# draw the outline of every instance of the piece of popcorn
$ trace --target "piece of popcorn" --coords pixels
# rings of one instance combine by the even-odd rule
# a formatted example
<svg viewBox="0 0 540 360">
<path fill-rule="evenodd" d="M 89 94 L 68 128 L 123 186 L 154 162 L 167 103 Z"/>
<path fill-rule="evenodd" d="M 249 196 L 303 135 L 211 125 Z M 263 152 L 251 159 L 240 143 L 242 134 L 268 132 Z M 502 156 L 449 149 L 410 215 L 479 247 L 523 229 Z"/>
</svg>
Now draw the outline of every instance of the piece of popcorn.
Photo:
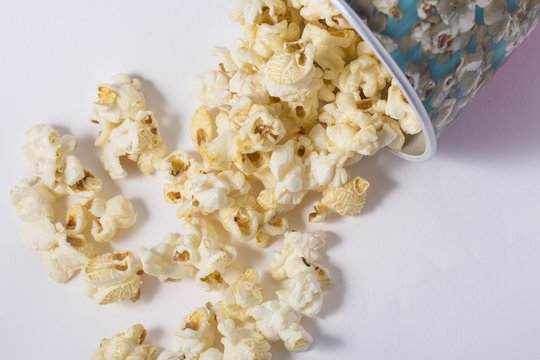
<svg viewBox="0 0 540 360">
<path fill-rule="evenodd" d="M 317 189 L 326 186 L 340 186 L 348 180 L 349 176 L 348 172 L 344 167 L 346 161 L 348 157 L 346 152 L 337 152 L 323 153 L 311 152 L 306 160 L 306 163 L 309 168 L 309 184 L 310 189 Z"/>
<path fill-rule="evenodd" d="M 72 185 L 67 186 L 66 189 L 68 194 L 74 196 L 87 199 L 92 198 L 96 196 L 101 192 L 102 186 L 102 180 L 97 177 L 89 168 L 83 168 L 84 175 L 82 178 Z"/>
<path fill-rule="evenodd" d="M 120 302 L 130 298 L 133 301 L 137 301 L 140 294 L 140 285 L 142 281 L 140 277 L 142 273 L 142 266 L 134 260 L 136 259 L 131 252 L 121 252 L 117 253 L 110 253 L 95 257 L 89 260 L 83 270 L 85 285 L 85 294 L 96 301 L 99 305 Z"/>
<path fill-rule="evenodd" d="M 299 312 L 284 304 L 281 304 L 278 300 L 266 301 L 260 305 L 252 307 L 249 311 L 249 315 L 256 320 L 255 325 L 256 330 L 261 333 L 264 337 L 270 341 L 282 340 L 287 350 L 293 352 L 305 351 L 313 341 L 312 337 L 300 324 L 301 316 Z"/>
<path fill-rule="evenodd" d="M 266 84 L 269 94 L 274 97 L 277 97 L 284 101 L 302 101 L 317 93 L 323 84 L 322 70 L 314 65 L 314 60 L 316 48 L 309 39 L 302 39 L 295 42 L 284 43 L 282 50 L 276 51 L 268 61 L 265 68 Z"/>
<path fill-rule="evenodd" d="M 17 184 L 10 192 L 10 201 L 15 206 L 17 215 L 24 223 L 29 223 L 45 219 L 52 219 L 54 214 L 53 205 L 55 197 L 46 185 L 40 181 L 37 182 L 31 185 L 27 180 L 20 180 Z"/>
<path fill-rule="evenodd" d="M 293 231 L 285 233 L 283 244 L 284 244 L 282 251 L 275 254 L 271 264 L 271 273 L 273 278 L 277 280 L 283 280 L 287 278 L 293 278 L 297 273 L 309 271 L 312 266 L 316 271 L 321 287 L 325 287 L 331 280 L 327 270 L 316 262 L 321 258 L 318 252 L 325 244 L 325 236 L 324 232 L 320 231 L 304 233 Z"/>
<path fill-rule="evenodd" d="M 368 98 L 377 96 L 379 91 L 383 90 L 391 78 L 389 73 L 385 66 L 381 63 L 365 42 L 361 42 L 358 46 L 359 57 L 354 60 L 345 66 L 344 70 L 336 80 L 335 85 L 343 92 L 354 94 L 357 101 L 362 98 L 361 94 Z"/>
<path fill-rule="evenodd" d="M 50 278 L 59 283 L 65 283 L 75 275 L 77 271 L 81 270 L 91 259 L 97 257 L 97 252 L 94 244 L 86 240 L 85 236 L 81 234 L 67 233 L 62 225 L 58 222 L 56 229 L 59 235 L 57 244 L 42 254 L 44 265 L 46 272 Z"/>
<path fill-rule="evenodd" d="M 366 192 L 369 186 L 369 182 L 361 177 L 356 177 L 340 187 L 328 187 L 323 190 L 323 199 L 314 203 L 315 212 L 310 214 L 309 217 L 310 222 L 321 222 L 329 212 L 333 211 L 343 216 L 355 216 L 359 214 L 363 208 L 366 200 Z"/>
<path fill-rule="evenodd" d="M 288 22 L 287 19 L 274 24 L 246 25 L 243 26 L 243 34 L 245 39 L 253 51 L 263 59 L 267 60 L 277 51 L 282 48 L 284 43 L 296 41 L 300 38 L 300 29 L 297 24 Z"/>
<path fill-rule="evenodd" d="M 385 14 L 394 20 L 400 22 L 403 18 L 403 12 L 399 6 L 399 0 L 373 0 L 373 4 L 380 12 Z"/>
<path fill-rule="evenodd" d="M 212 115 L 206 106 L 203 105 L 197 109 L 192 117 L 190 124 L 190 131 L 191 139 L 195 146 L 199 149 L 201 145 L 213 140 L 217 136 L 216 132 L 215 125 Z"/>
<path fill-rule="evenodd" d="M 298 272 L 291 280 L 288 288 L 276 291 L 280 303 L 288 306 L 304 315 L 312 318 L 319 314 L 322 308 L 322 291 L 318 276 L 315 269 L 313 267 L 309 267 L 309 271 Z"/>
<path fill-rule="evenodd" d="M 200 359 L 199 356 L 211 348 L 215 341 L 216 323 L 213 311 L 205 307 L 201 307 L 192 312 L 189 316 L 183 318 L 176 330 L 173 340 L 172 347 L 166 352 L 168 357 L 162 354 L 157 360 L 174 359 L 174 355 L 179 356 L 179 359 Z"/>
<path fill-rule="evenodd" d="M 289 140 L 288 142 L 282 145 L 278 145 L 274 150 L 271 157 L 269 167 L 276 180 L 276 185 L 274 190 L 277 203 L 282 204 L 291 204 L 296 205 L 300 203 L 307 191 L 307 184 L 308 180 L 305 174 L 305 167 L 302 158 L 297 151 L 293 140 Z"/>
<path fill-rule="evenodd" d="M 99 348 L 93 353 L 91 360 L 152 360 L 157 350 L 155 346 L 147 344 L 143 344 L 146 336 L 146 330 L 142 325 L 137 324 L 132 326 L 124 333 L 117 334 L 110 339 L 103 339 L 100 344 Z"/>
<path fill-rule="evenodd" d="M 213 71 L 201 75 L 197 75 L 193 81 L 192 86 L 200 102 L 209 108 L 218 108 L 230 102 L 233 96 L 229 88 L 229 83 L 230 79 L 223 73 L 218 71 Z"/>
<path fill-rule="evenodd" d="M 276 145 L 285 135 L 285 129 L 279 119 L 264 109 L 249 116 L 235 136 L 234 140 L 235 152 L 240 155 L 258 152 L 267 152 L 272 150 Z"/>
<path fill-rule="evenodd" d="M 82 234 L 86 227 L 88 223 L 88 214 L 87 209 L 80 204 L 75 204 L 70 207 L 67 212 L 66 216 L 66 220 L 64 226 L 65 229 L 68 234 Z"/>
<path fill-rule="evenodd" d="M 91 200 L 89 212 L 95 216 L 92 225 L 91 233 L 94 239 L 99 242 L 106 242 L 111 240 L 116 234 L 119 229 L 125 229 L 130 227 L 135 224 L 137 216 L 134 211 L 132 203 L 127 199 L 120 195 L 118 195 L 108 200 L 98 197 Z"/>
<path fill-rule="evenodd" d="M 421 125 L 412 107 L 402 93 L 394 79 L 392 85 L 388 90 L 388 98 L 386 110 L 387 115 L 399 121 L 401 129 L 406 133 L 412 135 L 417 134 L 422 131 Z"/>
<path fill-rule="evenodd" d="M 281 235 L 287 230 L 288 226 L 287 220 L 283 218 L 277 219 L 275 212 L 271 210 L 264 212 L 257 210 L 257 201 L 251 196 L 238 198 L 233 206 L 220 210 L 220 219 L 223 226 L 227 231 L 231 233 L 234 239 L 243 242 L 248 242 L 255 238 L 258 247 L 266 247 L 271 236 Z"/>
<path fill-rule="evenodd" d="M 70 186 L 74 185 L 85 178 L 85 169 L 80 160 L 76 156 L 72 155 L 68 155 L 66 158 L 66 164 L 64 172 L 63 181 L 64 184 Z"/>
<path fill-rule="evenodd" d="M 300 8 L 300 15 L 306 20 L 312 22 L 319 22 L 320 20 L 324 20 L 325 24 L 332 27 L 340 29 L 351 28 L 350 24 L 346 21 L 340 13 L 332 4 L 329 0 L 289 0 L 288 5 L 296 8 Z"/>
<path fill-rule="evenodd" d="M 26 245 L 26 246 L 32 250 L 36 250 L 45 251 L 50 249 L 57 245 L 63 238 L 66 235 L 58 232 L 56 226 L 47 217 L 33 222 L 24 224 L 21 233 L 21 239 Z"/>
<path fill-rule="evenodd" d="M 223 358 L 226 359 L 251 359 L 270 360 L 272 356 L 270 352 L 270 345 L 262 335 L 255 331 L 245 328 L 237 329 L 234 320 L 226 319 L 222 322 L 218 323 L 218 330 L 224 336 L 220 339 L 224 347 Z"/>
<path fill-rule="evenodd" d="M 265 23 L 272 24 L 276 23 L 285 16 L 287 10 L 286 3 L 282 0 L 239 0 L 236 5 L 235 9 L 230 13 L 230 19 L 243 25 L 246 24 L 258 24 Z"/>
<path fill-rule="evenodd" d="M 40 124 L 34 126 L 25 133 L 26 137 L 26 143 L 23 149 L 23 155 L 27 163 L 35 174 L 41 178 L 44 184 L 53 189 L 57 186 L 63 174 L 66 163 L 66 156 L 69 152 L 73 151 L 76 145 L 75 139 L 70 135 L 60 136 L 59 132 L 49 125 Z"/>
<path fill-rule="evenodd" d="M 143 269 L 145 273 L 157 277 L 160 281 L 177 280 L 194 275 L 197 269 L 190 263 L 191 255 L 196 249 L 185 250 L 180 252 L 176 249 L 183 244 L 183 239 L 175 234 L 168 233 L 159 244 L 150 249 L 142 248 L 139 252 L 139 257 L 142 263 Z"/>
<path fill-rule="evenodd" d="M 246 321 L 248 318 L 248 310 L 254 306 L 261 304 L 263 301 L 263 292 L 261 287 L 257 285 L 259 277 L 258 272 L 252 269 L 247 269 L 241 277 L 227 288 L 223 294 L 221 301 L 216 305 L 214 305 L 213 309 L 216 313 L 218 317 L 218 321 L 221 319 L 232 319 L 240 321 Z"/>
</svg>

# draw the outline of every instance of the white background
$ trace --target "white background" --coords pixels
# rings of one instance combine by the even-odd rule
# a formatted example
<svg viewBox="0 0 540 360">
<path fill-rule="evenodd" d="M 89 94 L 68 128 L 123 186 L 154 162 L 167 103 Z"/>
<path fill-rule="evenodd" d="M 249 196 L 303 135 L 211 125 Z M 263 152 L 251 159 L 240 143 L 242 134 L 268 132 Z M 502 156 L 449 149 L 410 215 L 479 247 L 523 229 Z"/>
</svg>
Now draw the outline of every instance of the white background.
<svg viewBox="0 0 540 360">
<path fill-rule="evenodd" d="M 351 170 L 372 182 L 364 215 L 349 219 L 330 218 L 328 224 L 305 225 L 311 196 L 292 222 L 297 230 L 328 229 L 328 248 L 324 260 L 335 280 L 325 295 L 325 306 L 320 318 L 303 322 L 316 341 L 307 353 L 291 355 L 275 344 L 274 359 L 540 359 L 540 71 L 539 33 L 538 29 L 460 118 L 441 136 L 438 156 L 427 163 L 409 163 L 385 151 L 361 162 Z M 179 319 L 197 306 L 218 298 L 218 293 L 205 293 L 191 281 L 161 284 L 145 275 L 140 302 L 98 306 L 83 294 L 80 277 L 60 286 L 47 279 L 38 254 L 27 249 L 17 238 L 22 225 L 9 204 L 8 191 L 19 179 L 31 175 L 21 156 L 25 130 L 37 123 L 49 123 L 76 136 L 80 144 L 75 153 L 104 180 L 107 197 L 119 193 L 133 200 L 140 219 L 134 228 L 122 231 L 112 248 L 134 250 L 157 243 L 166 232 L 181 230 L 173 208 L 161 198 L 162 177 L 141 177 L 131 165 L 128 179 L 112 183 L 101 168 L 93 141 L 98 128 L 87 120 L 98 83 L 121 71 L 141 78 L 149 109 L 156 113 L 169 149 L 191 149 L 187 131 L 189 118 L 198 104 L 188 85 L 195 74 L 213 69 L 217 64 L 208 54 L 213 45 L 229 46 L 240 33 L 239 26 L 227 20 L 233 0 L 177 1 L 102 1 L 4 1 L 0 15 L 0 83 L 2 166 L 0 201 L 3 229 L 0 259 L 1 307 L 0 340 L 2 359 L 88 359 L 103 337 L 108 337 L 139 321 L 149 329 L 148 341 L 162 347 L 168 346 Z M 251 246 L 240 246 L 241 264 L 261 270 L 267 297 L 280 285 L 273 283 L 266 270 L 272 251 L 281 247 L 279 240 L 269 249 L 261 251 Z"/>
</svg>

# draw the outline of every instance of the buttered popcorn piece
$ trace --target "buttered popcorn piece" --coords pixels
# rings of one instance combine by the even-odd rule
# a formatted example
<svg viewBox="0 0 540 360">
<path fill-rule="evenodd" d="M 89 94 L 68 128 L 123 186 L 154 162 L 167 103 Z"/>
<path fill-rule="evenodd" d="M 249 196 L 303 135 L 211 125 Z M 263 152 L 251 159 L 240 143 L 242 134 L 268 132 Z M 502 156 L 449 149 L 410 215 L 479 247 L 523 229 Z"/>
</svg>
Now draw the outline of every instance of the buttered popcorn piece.
<svg viewBox="0 0 540 360">
<path fill-rule="evenodd" d="M 41 178 L 44 184 L 53 189 L 57 186 L 63 174 L 66 163 L 66 155 L 70 152 L 74 150 L 76 145 L 75 140 L 71 135 L 65 135 L 61 137 L 59 132 L 49 125 L 39 124 L 34 126 L 26 132 L 26 143 L 23 149 L 23 153 L 25 160 L 35 174 Z"/>
<path fill-rule="evenodd" d="M 92 225 L 91 233 L 95 240 L 99 242 L 106 242 L 111 240 L 116 234 L 119 229 L 125 229 L 130 227 L 135 224 L 137 216 L 134 211 L 132 203 L 127 199 L 120 195 L 118 195 L 106 201 L 104 198 L 93 198 L 90 203 L 90 213 L 95 216 Z"/>
<path fill-rule="evenodd" d="M 304 329 L 300 323 L 301 317 L 300 313 L 286 305 L 282 304 L 277 300 L 271 300 L 263 303 L 250 309 L 249 315 L 256 320 L 255 327 L 257 331 L 270 341 L 275 341 L 282 340 L 287 350 L 293 352 L 298 352 L 307 350 L 313 339 L 309 333 Z"/>
<path fill-rule="evenodd" d="M 83 270 L 85 285 L 85 293 L 100 305 L 123 301 L 127 299 L 134 301 L 138 300 L 140 293 L 140 289 L 142 269 L 141 265 L 137 263 L 131 252 L 121 252 L 117 253 L 110 253 L 92 258 L 88 262 Z"/>
<path fill-rule="evenodd" d="M 103 148 L 102 163 L 105 169 L 113 179 L 124 178 L 127 174 L 120 162 L 120 158 L 125 156 L 131 160 L 136 162 L 138 167 L 143 174 L 148 175 L 159 169 L 162 159 L 166 156 L 167 150 L 159 134 L 159 127 L 153 113 L 145 110 L 145 99 L 140 89 L 142 84 L 136 79 L 131 79 L 126 75 L 121 74 L 111 78 L 110 83 L 99 85 L 98 90 L 98 99 L 94 104 L 94 108 L 91 117 L 92 121 L 101 125 L 102 127 L 94 144 Z"/>
<path fill-rule="evenodd" d="M 412 135 L 417 134 L 422 131 L 421 125 L 412 107 L 408 102 L 394 80 L 392 81 L 392 86 L 388 89 L 388 99 L 386 109 L 386 114 L 391 117 L 399 121 L 399 125 L 404 132 Z"/>
<path fill-rule="evenodd" d="M 359 214 L 363 208 L 366 200 L 366 192 L 369 186 L 369 182 L 361 177 L 356 177 L 340 187 L 328 187 L 323 190 L 323 196 L 322 200 L 316 202 L 314 205 L 315 212 L 310 214 L 309 217 L 310 222 L 319 222 L 325 219 L 328 212 L 332 211 L 344 216 L 354 216 Z"/>
<path fill-rule="evenodd" d="M 237 2 L 235 10 L 231 12 L 230 16 L 231 20 L 239 23 L 243 25 L 246 24 L 258 24 L 265 23 L 272 24 L 277 22 L 285 16 L 287 11 L 286 3 L 282 0 L 241 0 Z"/>
<path fill-rule="evenodd" d="M 246 321 L 248 317 L 248 313 L 249 309 L 263 302 L 263 292 L 261 287 L 256 284 L 259 278 L 258 273 L 252 269 L 247 269 L 241 277 L 227 288 L 224 293 L 220 302 L 216 305 L 213 308 L 219 319 L 226 319 L 228 318 L 240 321 Z"/>
<path fill-rule="evenodd" d="M 11 203 L 15 206 L 17 215 L 23 222 L 28 223 L 44 219 L 51 219 L 54 214 L 53 205 L 55 197 L 46 185 L 39 181 L 31 185 L 27 180 L 21 180 L 10 192 L 10 197 Z"/>
<path fill-rule="evenodd" d="M 137 324 L 132 326 L 124 333 L 117 334 L 110 339 L 103 339 L 98 349 L 96 349 L 92 356 L 91 360 L 152 360 L 157 350 L 155 346 L 143 343 L 146 337 L 146 331 L 143 325 Z"/>
<path fill-rule="evenodd" d="M 196 110 L 191 120 L 190 127 L 190 133 L 192 142 L 199 148 L 202 145 L 212 140 L 216 137 L 216 133 L 215 124 L 212 115 L 206 106 L 203 105 Z"/>
<path fill-rule="evenodd" d="M 245 328 L 237 329 L 234 320 L 227 319 L 218 324 L 218 330 L 223 336 L 221 340 L 224 347 L 223 358 L 226 359 L 252 359 L 269 360 L 273 357 L 270 352 L 270 345 L 262 335 L 256 331 Z"/>
<path fill-rule="evenodd" d="M 288 0 L 288 4 L 300 10 L 300 15 L 306 20 L 312 22 L 318 22 L 323 19 L 327 25 L 332 27 L 341 29 L 346 28 L 351 28 L 350 24 L 346 21 L 337 9 L 331 4 L 329 0 Z"/>
<path fill-rule="evenodd" d="M 83 177 L 77 181 L 73 184 L 66 187 L 67 193 L 74 196 L 81 198 L 92 198 L 96 196 L 101 192 L 102 188 L 102 180 L 97 177 L 90 169 L 84 167 L 83 172 Z"/>
</svg>

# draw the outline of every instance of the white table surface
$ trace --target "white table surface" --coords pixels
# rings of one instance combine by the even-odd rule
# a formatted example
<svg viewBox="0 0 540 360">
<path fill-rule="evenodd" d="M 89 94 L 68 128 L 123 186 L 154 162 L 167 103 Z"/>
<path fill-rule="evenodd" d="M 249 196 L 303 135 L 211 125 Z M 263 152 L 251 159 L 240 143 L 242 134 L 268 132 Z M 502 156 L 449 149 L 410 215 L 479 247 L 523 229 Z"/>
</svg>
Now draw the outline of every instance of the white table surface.
<svg viewBox="0 0 540 360">
<path fill-rule="evenodd" d="M 316 341 L 307 353 L 288 355 L 280 345 L 275 345 L 274 359 L 451 359 L 540 359 L 540 73 L 540 29 L 536 31 L 454 125 L 442 135 L 437 158 L 425 163 L 408 163 L 385 151 L 359 162 L 351 171 L 372 181 L 364 215 L 317 225 L 304 224 L 312 195 L 294 222 L 296 230 L 328 229 L 328 245 L 324 262 L 330 269 L 335 281 L 327 291 L 321 317 L 303 322 Z M 98 128 L 87 120 L 98 83 L 121 71 L 141 78 L 148 105 L 157 115 L 169 149 L 192 149 L 187 130 L 190 117 L 198 104 L 188 85 L 195 74 L 215 68 L 215 61 L 207 54 L 213 45 L 230 45 L 241 30 L 227 19 L 233 0 L 179 1 L 105 0 L 86 1 L 16 1 L 4 4 L 0 17 L 0 84 L 2 163 L 0 201 L 3 229 L 0 257 L 2 292 L 0 338 L 2 359 L 88 359 L 101 340 L 139 321 L 148 328 L 148 341 L 162 347 L 168 346 L 178 321 L 192 309 L 218 297 L 218 293 L 205 293 L 191 281 L 161 284 L 145 275 L 140 301 L 99 307 L 83 294 L 80 276 L 62 286 L 47 279 L 38 254 L 27 249 L 17 238 L 22 226 L 8 200 L 8 190 L 21 178 L 32 175 L 22 160 L 23 132 L 37 122 L 49 123 L 76 136 L 80 144 L 75 153 L 104 179 L 107 196 L 120 193 L 133 200 L 140 220 L 132 230 L 123 230 L 112 248 L 134 250 L 157 243 L 166 232 L 181 230 L 173 208 L 161 198 L 161 176 L 143 177 L 132 170 L 129 178 L 112 184 L 98 163 L 99 150 L 91 145 Z M 279 286 L 271 281 L 267 271 L 271 251 L 281 248 L 279 240 L 265 252 L 246 246 L 240 247 L 240 263 L 262 270 L 267 297 Z"/>
</svg>

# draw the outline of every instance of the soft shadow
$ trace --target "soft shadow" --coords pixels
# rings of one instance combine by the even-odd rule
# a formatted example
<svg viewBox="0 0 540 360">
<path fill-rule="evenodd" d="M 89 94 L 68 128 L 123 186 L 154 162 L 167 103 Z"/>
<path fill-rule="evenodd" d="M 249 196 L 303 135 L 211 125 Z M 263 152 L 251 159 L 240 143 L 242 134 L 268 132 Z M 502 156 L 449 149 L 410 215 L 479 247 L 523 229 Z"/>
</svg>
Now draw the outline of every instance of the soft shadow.
<svg viewBox="0 0 540 360">
<path fill-rule="evenodd" d="M 147 333 L 146 338 L 144 342 L 146 344 L 154 344 L 161 343 L 166 333 L 165 332 L 162 328 L 154 327 L 152 327 L 147 329 Z M 164 349 L 164 348 L 157 346 L 158 351 L 155 353 L 160 354 Z"/>
<path fill-rule="evenodd" d="M 320 314 L 319 315 L 320 318 L 325 318 L 329 315 L 337 311 L 342 305 L 346 295 L 346 290 L 343 272 L 337 265 L 339 265 L 332 261 L 328 255 L 329 250 L 339 245 L 343 240 L 333 232 L 328 231 L 326 234 L 326 245 L 321 253 L 320 251 L 321 257 L 320 264 L 327 268 L 332 279 L 332 281 L 328 288 L 323 289 L 323 306 Z"/>
<path fill-rule="evenodd" d="M 283 341 L 280 340 L 271 344 L 272 348 L 271 350 L 272 354 L 272 359 L 281 360 L 288 360 L 292 359 L 293 353 L 289 352 L 283 345 Z"/>
<path fill-rule="evenodd" d="M 341 339 L 328 334 L 321 331 L 321 327 L 317 326 L 317 321 L 313 318 L 302 317 L 302 324 L 307 331 L 311 334 L 314 340 L 312 345 L 311 345 L 310 349 L 324 348 L 325 350 L 332 349 L 344 346 L 344 343 Z"/>
<path fill-rule="evenodd" d="M 129 228 L 125 229 L 119 229 L 117 233 L 114 238 L 114 243 L 120 243 L 125 241 L 129 241 L 134 236 L 136 236 L 136 234 L 143 225 L 148 222 L 149 218 L 149 212 L 143 200 L 139 198 L 134 198 L 128 199 L 133 205 L 137 220 L 135 225 Z"/>
<path fill-rule="evenodd" d="M 139 79 L 142 87 L 141 89 L 144 94 L 146 101 L 146 109 L 154 113 L 160 126 L 160 135 L 170 151 L 177 148 L 180 137 L 180 132 L 181 120 L 179 114 L 172 113 L 172 114 L 166 112 L 167 107 L 167 103 L 166 99 L 163 95 L 157 88 L 153 82 L 145 78 L 139 74 L 130 74 L 130 76 Z"/>
<path fill-rule="evenodd" d="M 263 290 L 263 293 L 266 299 L 272 299 L 276 298 L 275 292 L 283 288 L 283 282 L 274 280 L 271 275 L 270 271 L 264 271 L 261 275 L 259 280 L 259 284 Z"/>
<path fill-rule="evenodd" d="M 538 140 L 540 132 L 540 114 L 538 105 L 540 90 L 540 74 L 537 70 L 540 59 L 540 53 L 536 49 L 540 40 L 540 29 L 537 29 L 512 56 L 485 88 L 479 93 L 457 120 L 448 127 L 440 138 L 438 157 L 455 158 L 465 162 L 486 161 L 490 162 L 513 161 L 517 158 L 537 159 L 540 151 L 540 144 Z"/>
<path fill-rule="evenodd" d="M 143 282 L 141 286 L 141 294 L 138 302 L 143 303 L 150 303 L 158 292 L 161 285 L 161 283 L 157 277 L 151 276 L 143 273 L 142 278 Z"/>
</svg>

